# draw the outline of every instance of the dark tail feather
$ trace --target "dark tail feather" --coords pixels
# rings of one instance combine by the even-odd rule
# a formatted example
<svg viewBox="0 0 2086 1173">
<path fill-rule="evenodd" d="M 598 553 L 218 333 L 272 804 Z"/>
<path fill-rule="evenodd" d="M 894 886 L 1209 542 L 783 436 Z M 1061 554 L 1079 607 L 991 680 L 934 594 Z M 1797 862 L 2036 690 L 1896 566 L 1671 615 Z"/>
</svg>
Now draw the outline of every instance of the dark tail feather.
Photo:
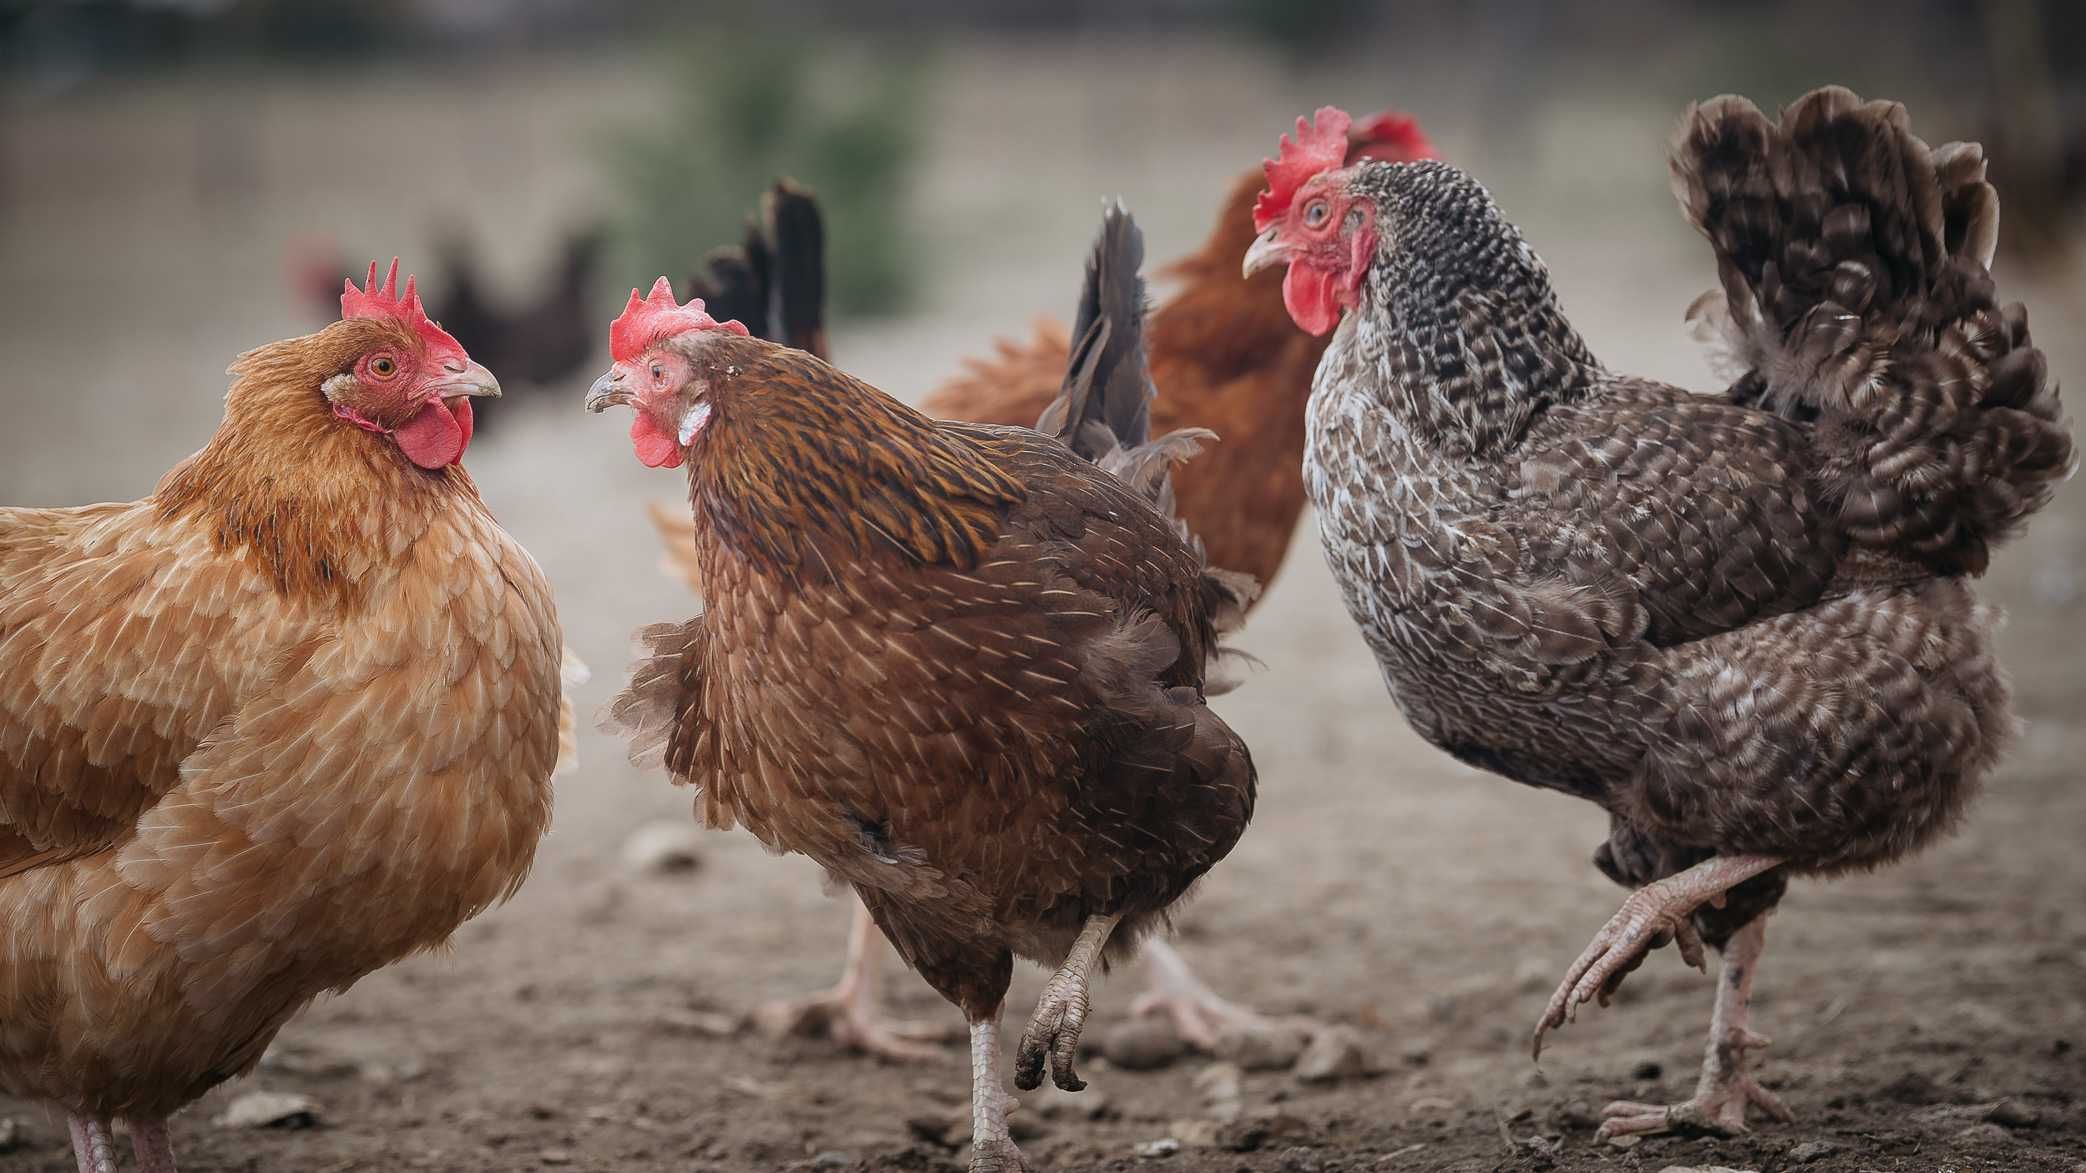
<svg viewBox="0 0 2086 1173">
<path fill-rule="evenodd" d="M 718 320 L 738 320 L 754 336 L 801 349 L 823 359 L 828 357 L 824 314 L 826 285 L 822 218 L 812 193 L 788 179 L 780 179 L 764 198 L 760 218 L 748 221 L 744 244 L 713 249 L 691 281 L 694 296 L 703 298 L 707 311 Z"/>
<path fill-rule="evenodd" d="M 783 343 L 823 358 L 827 352 L 825 317 L 826 291 L 825 241 L 822 216 L 813 194 L 790 179 L 779 180 L 765 200 L 765 211 L 774 263 L 776 289 L 775 308 Z"/>
<path fill-rule="evenodd" d="M 1156 393 L 1150 381 L 1143 337 L 1147 304 L 1142 272 L 1144 240 L 1132 217 L 1119 203 L 1111 202 L 1104 210 L 1103 224 L 1090 256 L 1071 335 L 1074 342 L 1061 395 L 1048 406 L 1036 425 L 1039 431 L 1054 436 L 1084 457 L 1098 462 L 1116 449 L 1135 449 L 1145 444 L 1149 433 L 1149 406 Z"/>
<path fill-rule="evenodd" d="M 1169 517 L 1175 516 L 1169 470 L 1192 457 L 1216 434 L 1200 428 L 1181 429 L 1150 439 L 1150 406 L 1156 396 L 1144 344 L 1146 293 L 1141 273 L 1144 240 L 1131 215 L 1113 201 L 1104 210 L 1103 224 L 1089 259 L 1072 335 L 1074 341 L 1062 390 L 1040 416 L 1035 430 L 1057 438 L 1078 454 L 1122 479 Z M 1260 588 L 1251 576 L 1210 568 L 1205 571 L 1204 588 L 1220 630 L 1234 630 Z M 1200 552 L 1200 543 L 1178 518 L 1174 520 L 1182 535 Z"/>
<path fill-rule="evenodd" d="M 2058 397 L 2019 305 L 2000 305 L 1989 270 L 1999 226 L 1999 203 L 1977 144 L 1952 143 L 1933 149 L 1911 133 L 1904 107 L 1829 87 L 1805 95 L 1772 121 L 1745 99 L 1723 96 L 1689 110 L 1670 157 L 1674 194 L 1715 249 L 1722 287 L 1699 299 L 1690 314 L 1735 359 L 1733 398 L 1812 423 L 1835 506 L 1851 540 L 1873 554 L 1914 561 L 1934 573 L 1980 572 L 1993 543 L 2016 531 L 2073 468 L 2073 447 Z"/>
</svg>

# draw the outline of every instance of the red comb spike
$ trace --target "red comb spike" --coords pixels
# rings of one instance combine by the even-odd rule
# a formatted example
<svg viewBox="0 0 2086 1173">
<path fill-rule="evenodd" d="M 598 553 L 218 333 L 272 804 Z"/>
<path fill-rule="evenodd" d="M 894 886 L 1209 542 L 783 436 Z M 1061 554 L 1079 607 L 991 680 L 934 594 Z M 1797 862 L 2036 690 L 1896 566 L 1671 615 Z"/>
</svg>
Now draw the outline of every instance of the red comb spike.
<svg viewBox="0 0 2086 1173">
<path fill-rule="evenodd" d="M 690 331 L 721 329 L 743 336 L 750 332 L 738 321 L 719 322 L 706 313 L 701 298 L 694 298 L 684 305 L 678 303 L 668 278 L 660 276 L 647 296 L 642 297 L 634 287 L 623 313 L 611 323 L 610 334 L 612 359 L 618 363 L 632 360 L 667 338 Z"/>
<path fill-rule="evenodd" d="M 1355 128 L 1352 134 L 1352 149 L 1355 157 L 1397 162 L 1407 162 L 1438 158 L 1437 150 L 1412 116 L 1393 111 L 1385 111 L 1374 115 Z"/>
<path fill-rule="evenodd" d="M 1346 162 L 1350 116 L 1336 107 L 1326 106 L 1318 109 L 1310 123 L 1300 116 L 1297 121 L 1294 142 L 1287 135 L 1281 140 L 1277 157 L 1263 162 L 1268 185 L 1254 205 L 1255 228 L 1264 230 L 1288 209 L 1297 191 L 1314 176 Z"/>
<path fill-rule="evenodd" d="M 398 259 L 394 257 L 382 286 L 377 284 L 377 262 L 371 262 L 363 288 L 357 288 L 351 279 L 346 279 L 340 301 L 343 320 L 359 318 L 382 318 L 394 321 L 415 333 L 430 356 L 469 359 L 460 343 L 428 318 L 417 294 L 415 277 L 408 275 L 404 297 L 397 296 Z"/>
</svg>

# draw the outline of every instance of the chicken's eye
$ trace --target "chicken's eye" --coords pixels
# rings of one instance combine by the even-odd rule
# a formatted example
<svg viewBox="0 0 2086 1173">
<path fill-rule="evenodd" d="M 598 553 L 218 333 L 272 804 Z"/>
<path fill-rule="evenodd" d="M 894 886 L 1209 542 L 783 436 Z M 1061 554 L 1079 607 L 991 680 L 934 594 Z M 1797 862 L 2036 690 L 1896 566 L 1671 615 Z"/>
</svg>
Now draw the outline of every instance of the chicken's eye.
<svg viewBox="0 0 2086 1173">
<path fill-rule="evenodd" d="M 387 356 L 379 356 L 370 363 L 370 370 L 375 376 L 381 379 L 388 379 L 396 372 L 397 366 L 394 360 Z"/>
<path fill-rule="evenodd" d="M 1316 200 L 1307 205 L 1304 217 L 1307 227 L 1319 227 L 1327 220 L 1329 213 L 1329 208 L 1325 200 Z"/>
<path fill-rule="evenodd" d="M 665 378 L 665 372 L 662 365 L 655 362 L 650 367 L 650 375 L 655 384 L 660 384 L 664 382 Z"/>
</svg>

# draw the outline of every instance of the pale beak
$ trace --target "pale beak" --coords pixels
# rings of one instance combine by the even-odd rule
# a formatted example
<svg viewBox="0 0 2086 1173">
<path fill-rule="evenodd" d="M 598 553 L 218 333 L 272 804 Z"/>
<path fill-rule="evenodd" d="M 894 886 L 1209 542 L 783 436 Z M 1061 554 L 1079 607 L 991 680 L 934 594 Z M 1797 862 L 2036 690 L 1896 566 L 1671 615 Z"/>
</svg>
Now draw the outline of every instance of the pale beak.
<svg viewBox="0 0 2086 1173">
<path fill-rule="evenodd" d="M 1261 270 L 1277 265 L 1289 263 L 1290 251 L 1288 244 L 1279 239 L 1280 225 L 1274 225 L 1260 235 L 1248 249 L 1243 259 L 1242 274 L 1249 277 Z"/>
<path fill-rule="evenodd" d="M 634 404 L 634 396 L 626 385 L 626 372 L 620 365 L 612 368 L 593 383 L 585 403 L 586 409 L 592 413 L 599 413 L 612 406 Z"/>
<path fill-rule="evenodd" d="M 433 390 L 442 398 L 461 397 L 499 397 L 502 393 L 499 383 L 489 370 L 473 360 L 461 368 L 445 368 L 443 379 L 433 384 Z"/>
</svg>

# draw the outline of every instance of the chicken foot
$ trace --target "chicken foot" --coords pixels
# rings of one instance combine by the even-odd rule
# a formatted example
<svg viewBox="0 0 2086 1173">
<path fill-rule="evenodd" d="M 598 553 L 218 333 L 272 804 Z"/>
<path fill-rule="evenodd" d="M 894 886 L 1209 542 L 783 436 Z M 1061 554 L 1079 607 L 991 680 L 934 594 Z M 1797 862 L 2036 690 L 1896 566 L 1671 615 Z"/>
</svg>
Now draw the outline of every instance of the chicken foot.
<svg viewBox="0 0 2086 1173">
<path fill-rule="evenodd" d="M 1019 1104 L 1000 1084 L 999 1014 L 996 1007 L 990 1019 L 970 1023 L 972 1082 L 971 1103 L 973 1135 L 973 1149 L 968 1173 L 1026 1173 L 1027 1168 L 1012 1138 L 1007 1117 Z"/>
<path fill-rule="evenodd" d="M 1016 1051 L 1015 1087 L 1025 1090 L 1040 1086 L 1046 1053 L 1054 1084 L 1062 1090 L 1077 1092 L 1087 1086 L 1073 1070 L 1077 1047 L 1089 1006 L 1089 985 L 1092 971 L 1121 915 L 1089 917 L 1060 967 L 1048 981 Z"/>
<path fill-rule="evenodd" d="M 1747 1026 L 1752 979 L 1764 944 L 1764 915 L 1745 925 L 1725 948 L 1706 1054 L 1696 1092 L 1690 1100 L 1670 1106 L 1619 1100 L 1606 1106 L 1596 1139 L 1605 1140 L 1619 1136 L 1677 1131 L 1696 1132 L 1729 1137 L 1745 1133 L 1747 1108 L 1756 1106 L 1783 1123 L 1793 1122 L 1794 1116 L 1777 1096 L 1763 1088 L 1745 1070 L 1746 1052 L 1770 1046 L 1770 1040 L 1751 1031 Z"/>
<path fill-rule="evenodd" d="M 767 1003 L 754 1011 L 754 1019 L 764 1032 L 776 1037 L 824 1035 L 846 1048 L 896 1062 L 932 1061 L 947 1053 L 933 1044 L 951 1040 L 954 1030 L 937 1024 L 886 1019 L 879 1014 L 877 994 L 879 973 L 886 945 L 865 906 L 855 899 L 845 966 L 838 982 L 830 989 L 808 997 Z"/>
<path fill-rule="evenodd" d="M 165 1119 L 127 1120 L 134 1153 L 137 1158 L 139 1173 L 177 1173 L 173 1150 Z"/>
<path fill-rule="evenodd" d="M 72 1115 L 69 1119 L 71 1138 L 79 1173 L 116 1173 L 113 1138 L 107 1121 Z"/>
<path fill-rule="evenodd" d="M 1131 1013 L 1136 1016 L 1165 1015 L 1181 1039 L 1204 1054 L 1221 1055 L 1225 1049 L 1223 1039 L 1245 1036 L 1293 1036 L 1304 1042 L 1319 1031 L 1319 1024 L 1302 1017 L 1272 1018 L 1222 997 L 1194 973 L 1180 953 L 1164 940 L 1153 938 L 1144 944 L 1143 958 L 1149 974 L 1149 987 L 1131 1003 Z"/>
<path fill-rule="evenodd" d="M 1707 971 L 1703 945 L 1691 922 L 1692 914 L 1705 903 L 1719 904 L 1727 890 L 1782 863 L 1776 856 L 1717 856 L 1633 892 L 1577 959 L 1547 1005 L 1532 1038 L 1532 1057 L 1539 1059 L 1545 1033 L 1575 1019 L 1578 1006 L 1597 998 L 1603 1007 L 1624 977 L 1642 963 L 1649 951 L 1671 940 L 1677 945 L 1686 963 Z"/>
</svg>

